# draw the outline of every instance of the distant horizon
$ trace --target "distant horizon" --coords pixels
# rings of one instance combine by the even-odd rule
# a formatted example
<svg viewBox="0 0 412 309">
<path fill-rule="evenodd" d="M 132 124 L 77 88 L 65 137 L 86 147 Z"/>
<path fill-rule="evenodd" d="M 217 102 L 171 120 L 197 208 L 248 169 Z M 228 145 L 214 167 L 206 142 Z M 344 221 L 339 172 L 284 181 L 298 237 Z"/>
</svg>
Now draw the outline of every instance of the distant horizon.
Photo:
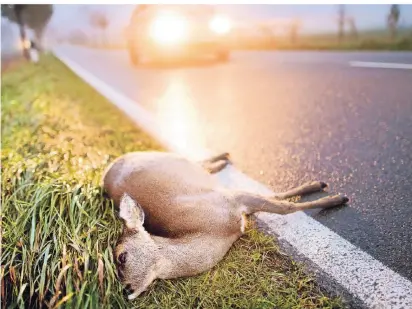
<svg viewBox="0 0 412 309">
<path fill-rule="evenodd" d="M 235 22 L 254 24 L 279 19 L 292 19 L 297 18 L 302 21 L 302 25 L 301 34 L 317 34 L 332 33 L 337 30 L 337 5 L 291 5 L 287 4 L 283 5 L 275 4 L 268 5 L 254 4 L 216 4 L 217 11 L 230 16 Z M 126 26 L 129 21 L 132 10 L 135 5 L 89 5 L 57 4 L 50 24 L 54 27 L 64 30 L 70 31 L 72 29 L 81 27 L 86 32 L 93 30 L 87 19 L 87 11 L 98 10 L 102 11 L 111 16 L 110 30 L 115 32 Z M 353 17 L 356 21 L 356 25 L 359 31 L 378 30 L 385 28 L 386 21 L 386 17 L 390 9 L 390 5 L 375 4 L 373 5 L 346 5 L 347 16 Z M 401 15 L 399 23 L 399 27 L 412 27 L 412 5 L 400 5 L 401 9 Z M 72 23 L 75 17 L 77 23 Z"/>
<path fill-rule="evenodd" d="M 250 25 L 250 31 L 254 31 L 259 23 L 267 23 L 281 21 L 286 22 L 296 18 L 301 20 L 302 24 L 300 31 L 300 35 L 331 35 L 337 32 L 338 28 L 337 23 L 337 5 L 291 5 L 287 4 L 283 5 L 275 4 L 266 5 L 256 4 L 249 4 L 245 5 L 239 4 L 218 4 L 216 6 L 218 11 L 232 18 L 236 24 L 239 22 L 247 27 Z M 95 10 L 101 11 L 110 16 L 110 22 L 107 31 L 109 35 L 114 36 L 119 35 L 128 24 L 134 5 L 86 5 L 64 4 L 54 4 L 54 12 L 49 24 L 52 29 L 63 35 L 75 30 L 81 30 L 88 34 L 93 34 L 96 30 L 90 24 L 88 20 L 88 13 Z M 360 33 L 386 30 L 386 17 L 389 12 L 390 5 L 376 4 L 372 5 L 346 5 L 347 16 L 355 17 L 357 29 Z M 401 16 L 399 24 L 399 29 L 412 29 L 412 5 L 405 4 L 401 6 Z M 278 28 L 282 30 L 282 25 Z"/>
</svg>

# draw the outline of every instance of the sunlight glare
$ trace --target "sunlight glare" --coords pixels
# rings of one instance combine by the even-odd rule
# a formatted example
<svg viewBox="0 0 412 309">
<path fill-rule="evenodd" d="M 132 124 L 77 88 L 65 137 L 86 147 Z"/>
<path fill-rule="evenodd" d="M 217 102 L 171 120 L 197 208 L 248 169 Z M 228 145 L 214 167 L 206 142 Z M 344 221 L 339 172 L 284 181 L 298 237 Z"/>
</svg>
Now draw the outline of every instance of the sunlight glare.
<svg viewBox="0 0 412 309">
<path fill-rule="evenodd" d="M 160 124 L 162 136 L 177 148 L 178 152 L 192 159 L 198 159 L 206 155 L 200 152 L 200 149 L 204 149 L 204 141 L 202 138 L 203 134 L 199 131 L 197 110 L 194 107 L 195 105 L 190 95 L 190 90 L 180 79 L 175 79 L 170 84 L 161 98 L 157 101 L 157 119 L 159 124 Z"/>
</svg>

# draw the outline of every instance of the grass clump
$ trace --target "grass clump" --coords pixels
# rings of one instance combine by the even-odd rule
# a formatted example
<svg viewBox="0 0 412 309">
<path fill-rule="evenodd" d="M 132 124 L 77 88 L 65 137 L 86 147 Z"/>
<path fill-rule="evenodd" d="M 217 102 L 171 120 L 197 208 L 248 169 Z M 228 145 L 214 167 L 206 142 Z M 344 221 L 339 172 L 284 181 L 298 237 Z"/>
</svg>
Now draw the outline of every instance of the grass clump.
<svg viewBox="0 0 412 309">
<path fill-rule="evenodd" d="M 304 274 L 301 267 L 282 254 L 272 238 L 252 229 L 234 245 L 222 262 L 208 272 L 192 278 L 156 281 L 148 291 L 132 303 L 127 301 L 116 278 L 113 257 L 113 249 L 121 228 L 121 223 L 117 218 L 112 203 L 103 198 L 100 183 L 103 170 L 112 159 L 128 151 L 160 150 L 159 146 L 137 128 L 107 101 L 80 80 L 54 57 L 46 56 L 39 65 L 27 64 L 2 75 L 2 210 L 1 307 L 16 308 L 64 307 L 69 308 L 209 308 L 340 308 L 342 304 L 339 299 L 326 297 L 311 278 Z"/>
</svg>

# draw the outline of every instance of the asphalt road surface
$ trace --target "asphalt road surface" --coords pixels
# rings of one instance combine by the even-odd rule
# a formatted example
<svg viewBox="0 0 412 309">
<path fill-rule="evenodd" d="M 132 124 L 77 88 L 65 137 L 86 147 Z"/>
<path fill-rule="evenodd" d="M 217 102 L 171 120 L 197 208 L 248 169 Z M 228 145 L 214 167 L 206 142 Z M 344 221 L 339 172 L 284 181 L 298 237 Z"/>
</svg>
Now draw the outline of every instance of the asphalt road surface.
<svg viewBox="0 0 412 309">
<path fill-rule="evenodd" d="M 144 65 L 139 68 L 131 67 L 126 51 L 105 51 L 85 49 L 77 47 L 63 47 L 65 55 L 115 88 L 155 114 L 167 136 L 179 142 L 182 147 L 202 147 L 216 152 L 229 151 L 237 168 L 277 191 L 283 190 L 313 179 L 325 180 L 330 186 L 330 191 L 347 194 L 351 199 L 350 206 L 325 212 L 309 211 L 308 214 L 346 239 L 410 280 L 412 273 L 412 70 L 351 67 L 350 61 L 388 62 L 412 64 L 412 53 L 304 52 L 236 52 L 229 63 L 216 63 L 208 59 L 195 60 L 173 65 Z"/>
</svg>

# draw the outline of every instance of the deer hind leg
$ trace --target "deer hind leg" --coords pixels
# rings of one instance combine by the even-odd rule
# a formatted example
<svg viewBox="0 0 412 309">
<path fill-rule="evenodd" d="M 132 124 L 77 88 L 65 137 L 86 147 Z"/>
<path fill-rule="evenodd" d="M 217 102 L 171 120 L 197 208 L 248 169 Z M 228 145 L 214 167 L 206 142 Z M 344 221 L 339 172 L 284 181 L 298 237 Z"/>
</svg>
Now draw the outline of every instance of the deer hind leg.
<svg viewBox="0 0 412 309">
<path fill-rule="evenodd" d="M 327 184 L 323 182 L 317 181 L 312 181 L 314 182 L 309 182 L 298 187 L 288 190 L 288 191 L 276 194 L 276 198 L 281 199 L 285 199 L 290 198 L 296 196 L 300 196 L 309 194 L 322 191 L 323 189 L 327 187 Z"/>
<path fill-rule="evenodd" d="M 314 209 L 319 208 L 324 209 L 346 204 L 349 200 L 348 198 L 342 195 L 337 195 L 325 197 L 314 201 L 309 202 L 297 203 L 285 201 L 282 201 L 276 198 L 267 198 L 262 196 L 245 193 L 239 193 L 234 195 L 235 201 L 246 207 L 245 212 L 246 214 L 250 214 L 258 212 L 265 212 L 281 214 L 283 215 L 291 213 L 308 209 Z"/>
<path fill-rule="evenodd" d="M 230 153 L 223 153 L 216 156 L 210 158 L 206 160 L 200 162 L 203 168 L 207 170 L 208 172 L 212 174 L 217 173 L 223 169 L 230 163 L 229 154 Z"/>
</svg>

